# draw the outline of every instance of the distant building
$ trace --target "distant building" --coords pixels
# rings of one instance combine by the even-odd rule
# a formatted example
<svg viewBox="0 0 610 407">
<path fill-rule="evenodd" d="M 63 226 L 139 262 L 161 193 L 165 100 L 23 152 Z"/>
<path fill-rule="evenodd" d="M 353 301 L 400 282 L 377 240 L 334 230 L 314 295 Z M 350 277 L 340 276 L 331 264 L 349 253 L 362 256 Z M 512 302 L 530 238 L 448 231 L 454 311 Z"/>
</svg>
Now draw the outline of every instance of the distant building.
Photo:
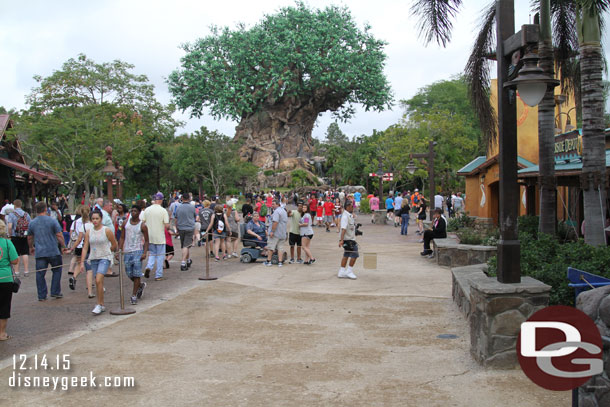
<svg viewBox="0 0 610 407">
<path fill-rule="evenodd" d="M 60 184 L 60 180 L 54 175 L 44 171 L 34 168 L 27 164 L 22 154 L 20 145 L 18 140 L 10 140 L 7 136 L 6 132 L 14 126 L 8 114 L 0 114 L 0 202 L 7 200 L 11 202 L 18 198 L 23 200 L 27 209 L 31 210 L 33 200 L 31 199 L 38 195 L 48 196 L 50 191 L 55 189 Z"/>
<path fill-rule="evenodd" d="M 555 166 L 557 185 L 557 210 L 558 218 L 576 226 L 581 224 L 583 217 L 583 197 L 580 188 L 579 175 L 582 169 L 581 131 L 575 129 L 570 123 L 576 123 L 574 97 L 567 98 L 559 93 L 560 87 L 555 90 L 556 108 L 555 113 L 556 121 Z M 538 107 L 528 107 L 517 95 L 517 122 L 519 181 L 519 190 L 514 193 L 519 195 L 520 206 L 519 215 L 539 215 L 538 163 L 539 159 L 538 136 Z M 498 225 L 499 203 L 499 180 L 498 149 L 497 142 L 488 152 L 486 156 L 477 157 L 457 172 L 457 174 L 466 177 L 466 211 L 472 216 L 484 218 Z M 606 165 L 610 168 L 610 128 L 606 132 Z M 492 106 L 497 107 L 497 91 L 496 80 L 492 80 L 491 89 L 491 98 Z"/>
</svg>

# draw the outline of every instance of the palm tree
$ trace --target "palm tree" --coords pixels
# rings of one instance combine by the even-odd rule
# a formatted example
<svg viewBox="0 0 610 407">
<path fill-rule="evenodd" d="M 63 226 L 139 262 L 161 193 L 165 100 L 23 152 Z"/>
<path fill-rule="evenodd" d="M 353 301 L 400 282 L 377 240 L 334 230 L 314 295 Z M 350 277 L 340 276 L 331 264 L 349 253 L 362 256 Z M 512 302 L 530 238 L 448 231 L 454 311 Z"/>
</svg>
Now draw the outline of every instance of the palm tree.
<svg viewBox="0 0 610 407">
<path fill-rule="evenodd" d="M 595 173 L 584 165 L 588 156 L 589 166 L 597 168 L 597 173 L 605 174 L 605 161 L 603 131 L 603 100 L 601 76 L 600 14 L 609 8 L 606 0 L 540 0 L 533 8 L 540 11 L 541 34 L 538 48 L 541 68 L 552 77 L 556 65 L 561 76 L 562 88 L 567 91 L 574 90 L 578 99 L 586 86 L 591 96 L 586 103 L 583 96 L 583 118 L 586 110 L 599 121 L 589 125 L 592 129 L 587 133 L 583 124 L 583 173 Z M 482 132 L 489 145 L 496 142 L 496 116 L 489 102 L 489 56 L 493 54 L 496 5 L 494 1 L 485 11 L 481 27 L 465 70 L 469 85 L 471 100 L 478 114 Z M 556 183 L 554 175 L 554 91 L 548 90 L 539 106 L 539 163 L 541 183 L 540 216 L 540 232 L 554 234 L 556 218 Z M 462 0 L 416 0 L 411 12 L 420 17 L 419 28 L 427 43 L 435 39 L 439 45 L 445 46 L 450 39 L 452 25 L 451 21 L 458 12 Z M 585 219 L 592 218 L 591 223 L 603 224 L 603 210 L 604 194 L 598 181 L 585 196 Z M 581 70 L 584 59 L 592 58 L 591 74 L 585 79 L 583 70 L 582 76 L 583 90 L 578 85 L 578 71 L 573 63 L 576 46 L 576 25 L 579 7 L 589 13 L 580 12 L 585 29 L 580 36 Z M 551 32 L 551 12 L 553 19 L 553 33 L 558 45 L 553 49 Z M 595 134 L 594 141 L 585 142 L 585 133 Z M 600 244 L 599 236 L 594 239 L 585 237 L 588 243 Z M 592 200 L 597 196 L 597 209 L 593 208 Z M 603 234 L 603 228 L 595 228 L 600 230 L 591 233 Z M 590 41 L 584 42 L 585 31 Z M 586 51 L 582 48 L 585 43 L 590 48 Z M 591 43 L 596 43 L 595 50 L 591 49 Z M 602 222 L 596 220 L 601 216 Z"/>
<path fill-rule="evenodd" d="M 583 188 L 584 210 L 586 223 L 585 230 L 585 243 L 599 246 L 606 245 L 604 227 L 605 222 L 606 184 L 607 179 L 606 168 L 604 128 L 603 114 L 604 110 L 603 85 L 602 78 L 603 61 L 601 45 L 601 32 L 602 22 L 599 16 L 610 7 L 607 2 L 587 0 L 580 0 L 576 12 L 580 54 L 582 113 L 583 167 L 581 178 L 581 188 Z"/>
</svg>

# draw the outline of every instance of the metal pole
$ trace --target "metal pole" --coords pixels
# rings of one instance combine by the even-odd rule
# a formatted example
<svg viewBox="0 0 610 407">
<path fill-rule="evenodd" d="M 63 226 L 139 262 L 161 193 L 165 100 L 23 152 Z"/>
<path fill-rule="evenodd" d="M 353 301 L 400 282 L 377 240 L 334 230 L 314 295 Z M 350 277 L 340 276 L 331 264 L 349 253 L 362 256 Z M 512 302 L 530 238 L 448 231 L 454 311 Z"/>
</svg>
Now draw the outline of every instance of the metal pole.
<svg viewBox="0 0 610 407">
<path fill-rule="evenodd" d="M 435 188 L 434 158 L 435 153 L 434 152 L 434 147 L 437 143 L 433 141 L 429 141 L 429 150 L 427 160 L 428 164 L 429 180 L 429 184 L 430 192 L 428 201 L 429 203 L 429 220 L 433 221 L 433 215 Z"/>
<path fill-rule="evenodd" d="M 124 299 L 123 284 L 123 264 L 124 258 L 119 251 L 119 281 L 120 303 L 120 309 L 111 310 L 109 314 L 116 315 L 125 315 L 132 314 L 136 312 L 134 309 L 125 309 Z"/>
<path fill-rule="evenodd" d="M 508 70 L 510 63 L 510 55 L 504 56 L 504 41 L 514 34 L 514 0 L 497 0 L 496 5 L 497 51 L 497 72 L 499 151 L 499 213 L 500 239 L 498 245 L 498 267 L 497 280 L 502 283 L 519 283 L 521 274 L 520 265 L 520 244 L 518 238 L 517 222 L 519 203 L 519 190 L 517 182 L 517 141 L 516 108 L 515 102 L 511 103 L 511 90 L 504 88 L 504 84 L 508 79 Z M 512 97 L 514 101 L 515 96 L 513 92 Z"/>
<path fill-rule="evenodd" d="M 382 156 L 378 157 L 379 163 L 378 174 L 377 174 L 379 178 L 379 208 L 381 209 L 385 209 L 385 203 L 383 197 L 383 175 Z"/>
<path fill-rule="evenodd" d="M 204 277 L 200 277 L 199 280 L 206 281 L 217 280 L 217 277 L 210 277 L 209 272 L 209 253 L 210 249 L 209 244 L 209 233 L 205 233 L 206 238 L 205 251 L 205 275 Z"/>
</svg>

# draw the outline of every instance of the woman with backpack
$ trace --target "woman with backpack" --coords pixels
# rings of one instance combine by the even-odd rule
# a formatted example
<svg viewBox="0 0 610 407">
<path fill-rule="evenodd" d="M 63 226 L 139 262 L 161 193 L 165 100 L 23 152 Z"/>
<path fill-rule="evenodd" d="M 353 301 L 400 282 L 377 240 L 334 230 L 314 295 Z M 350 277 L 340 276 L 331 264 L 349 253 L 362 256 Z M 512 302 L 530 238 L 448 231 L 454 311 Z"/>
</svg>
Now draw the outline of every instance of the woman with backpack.
<svg viewBox="0 0 610 407">
<path fill-rule="evenodd" d="M 226 215 L 230 231 L 227 235 L 227 243 L 226 241 L 228 257 L 229 259 L 232 256 L 236 258 L 239 257 L 237 252 L 239 240 L 239 224 L 240 218 L 238 212 L 231 207 L 231 205 L 227 205 L 227 210 Z"/>
<path fill-rule="evenodd" d="M 224 213 L 222 205 L 216 205 L 214 209 L 214 214 L 212 220 L 207 228 L 206 233 L 211 231 L 214 244 L 213 250 L 215 259 L 216 262 L 220 261 L 219 252 L 220 249 L 224 254 L 222 259 L 227 259 L 226 250 L 226 237 L 231 232 L 226 214 Z"/>
<path fill-rule="evenodd" d="M 75 290 L 77 278 L 81 272 L 86 271 L 86 284 L 89 298 L 95 297 L 93 290 L 93 274 L 90 263 L 87 258 L 83 266 L 77 266 L 78 259 L 82 257 L 82 250 L 84 243 L 86 232 L 93 228 L 93 224 L 89 220 L 89 207 L 82 205 L 77 208 L 78 218 L 72 223 L 71 230 L 71 236 L 76 235 L 74 242 L 69 249 L 74 252 L 74 256 L 70 265 L 70 269 L 73 273 L 73 276 L 69 278 L 69 285 L 70 289 Z M 72 265 L 72 261 L 74 262 L 74 268 Z"/>
</svg>

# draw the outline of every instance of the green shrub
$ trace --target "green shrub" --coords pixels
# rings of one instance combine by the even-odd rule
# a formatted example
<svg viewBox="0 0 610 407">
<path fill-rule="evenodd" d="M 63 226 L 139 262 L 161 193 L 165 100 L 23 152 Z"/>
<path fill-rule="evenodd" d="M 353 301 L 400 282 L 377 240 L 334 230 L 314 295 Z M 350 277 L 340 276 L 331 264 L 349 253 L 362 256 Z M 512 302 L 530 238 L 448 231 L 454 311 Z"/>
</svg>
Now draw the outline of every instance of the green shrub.
<svg viewBox="0 0 610 407">
<path fill-rule="evenodd" d="M 368 214 L 372 213 L 371 209 L 370 208 L 369 199 L 364 198 L 362 199 L 361 199 L 359 211 L 360 213 L 364 213 Z"/>
<path fill-rule="evenodd" d="M 476 245 L 481 245 L 486 237 L 478 232 L 472 228 L 466 227 L 462 227 L 455 232 L 461 244 Z"/>
<path fill-rule="evenodd" d="M 466 214 L 461 214 L 457 216 L 449 219 L 447 227 L 447 231 L 454 232 L 462 228 L 474 228 L 475 224 L 475 218 L 471 217 Z"/>
<path fill-rule="evenodd" d="M 538 235 L 539 225 L 539 216 L 527 216 L 520 216 L 518 219 L 518 229 L 519 233 L 526 233 L 535 239 L 536 239 Z"/>
<path fill-rule="evenodd" d="M 262 173 L 266 176 L 271 176 L 275 174 L 275 171 L 270 169 L 266 170 Z"/>
<path fill-rule="evenodd" d="M 538 239 L 534 239 L 528 232 L 520 232 L 519 237 L 521 244 L 521 272 L 523 276 L 529 276 L 551 286 L 550 305 L 574 305 L 574 290 L 568 286 L 567 273 L 567 266 L 610 278 L 610 247 L 596 247 L 585 244 L 582 239 L 574 242 L 561 243 L 553 236 L 545 234 L 540 235 Z M 488 263 L 490 275 L 497 275 L 497 258 L 493 256 Z"/>
</svg>

